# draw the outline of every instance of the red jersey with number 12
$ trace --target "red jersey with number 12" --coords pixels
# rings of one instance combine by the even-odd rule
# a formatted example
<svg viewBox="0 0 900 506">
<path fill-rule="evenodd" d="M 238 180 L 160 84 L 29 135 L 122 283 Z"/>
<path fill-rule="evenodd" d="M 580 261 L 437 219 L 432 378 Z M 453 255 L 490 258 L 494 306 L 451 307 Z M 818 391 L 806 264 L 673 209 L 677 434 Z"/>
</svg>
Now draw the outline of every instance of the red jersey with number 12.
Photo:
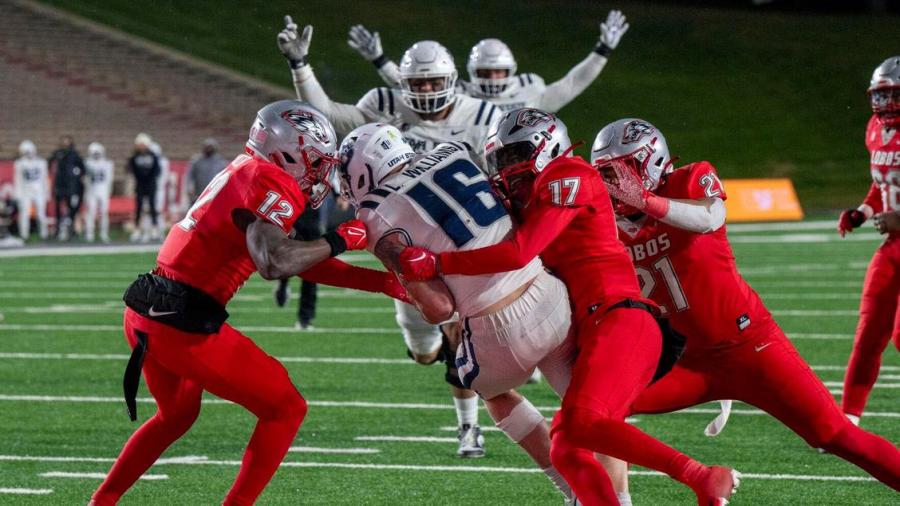
<svg viewBox="0 0 900 506">
<path fill-rule="evenodd" d="M 288 234 L 304 208 L 307 200 L 293 177 L 272 163 L 241 154 L 212 180 L 182 220 L 172 227 L 157 257 L 161 275 L 187 284 L 204 291 L 225 305 L 248 278 L 257 269 L 247 249 L 245 232 L 234 223 L 235 211 L 246 210 L 278 226 Z"/>
<path fill-rule="evenodd" d="M 633 260 L 641 285 L 642 295 L 657 302 L 676 330 L 686 336 L 691 344 L 698 346 L 718 346 L 743 341 L 754 335 L 757 329 L 767 329 L 774 321 L 757 293 L 747 284 L 738 271 L 724 225 L 713 233 L 700 234 L 671 226 L 648 216 L 634 222 L 622 217 L 618 218 L 619 234 Z M 655 194 L 674 199 L 701 199 L 713 197 L 727 198 L 714 167 L 707 162 L 698 162 L 677 169 L 663 179 Z"/>
</svg>

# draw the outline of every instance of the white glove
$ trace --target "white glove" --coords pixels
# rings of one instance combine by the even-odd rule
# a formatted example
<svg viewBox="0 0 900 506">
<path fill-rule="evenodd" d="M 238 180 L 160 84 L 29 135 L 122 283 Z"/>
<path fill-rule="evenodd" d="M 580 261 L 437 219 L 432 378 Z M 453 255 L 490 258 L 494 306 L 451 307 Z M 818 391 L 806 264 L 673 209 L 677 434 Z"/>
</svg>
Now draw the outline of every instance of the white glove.
<svg viewBox="0 0 900 506">
<path fill-rule="evenodd" d="M 600 30 L 601 34 L 595 51 L 601 54 L 605 55 L 616 48 L 624 34 L 626 33 L 630 26 L 627 22 L 625 17 L 619 10 L 611 10 L 605 22 L 600 24 Z"/>
<path fill-rule="evenodd" d="M 358 24 L 351 27 L 348 36 L 348 45 L 359 53 L 362 57 L 371 62 L 377 60 L 383 56 L 383 52 L 379 34 L 378 32 L 371 33 L 362 25 Z"/>
<path fill-rule="evenodd" d="M 306 25 L 303 30 L 302 34 L 298 34 L 297 26 L 289 15 L 285 15 L 284 19 L 286 27 L 277 35 L 277 42 L 280 52 L 287 58 L 290 63 L 292 68 L 298 68 L 304 66 L 307 62 L 307 57 L 312 35 L 313 29 L 312 25 Z"/>
</svg>

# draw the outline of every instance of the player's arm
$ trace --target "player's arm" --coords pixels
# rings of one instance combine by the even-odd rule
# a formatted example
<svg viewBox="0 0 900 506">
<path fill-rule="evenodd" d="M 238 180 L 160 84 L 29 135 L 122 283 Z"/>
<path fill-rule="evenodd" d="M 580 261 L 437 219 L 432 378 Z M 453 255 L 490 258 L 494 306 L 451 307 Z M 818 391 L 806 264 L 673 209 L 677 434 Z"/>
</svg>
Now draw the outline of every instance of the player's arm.
<svg viewBox="0 0 900 506">
<path fill-rule="evenodd" d="M 329 258 L 300 273 L 299 277 L 309 282 L 337 287 L 384 294 L 388 296 L 406 302 L 410 300 L 405 288 L 394 273 L 365 268 L 352 265 L 335 258 Z"/>
<path fill-rule="evenodd" d="M 494 245 L 466 251 L 446 252 L 435 254 L 422 248 L 405 248 L 400 257 L 402 273 L 406 279 L 429 279 L 439 275 L 461 274 L 466 275 L 477 275 L 510 271 L 522 268 L 541 253 L 549 244 L 553 242 L 575 217 L 580 210 L 575 207 L 567 207 L 536 203 L 523 222 L 512 234 L 512 236 Z"/>
<path fill-rule="evenodd" d="M 451 318 L 455 311 L 455 302 L 451 292 L 442 280 L 437 278 L 423 281 L 414 281 L 408 280 L 403 283 L 413 303 L 429 323 L 438 324 Z M 373 250 L 373 254 L 380 260 L 386 268 L 394 272 L 400 272 L 400 255 L 407 245 L 402 239 L 400 232 L 394 232 L 386 235 L 379 239 Z"/>
<path fill-rule="evenodd" d="M 614 50 L 629 27 L 625 17 L 620 11 L 614 10 L 609 13 L 605 22 L 600 24 L 600 30 L 601 34 L 595 47 L 589 55 L 574 67 L 561 79 L 549 85 L 541 96 L 540 109 L 555 112 L 562 108 L 583 92 L 597 77 L 606 65 L 610 53 Z"/>
<path fill-rule="evenodd" d="M 369 32 L 363 25 L 359 24 L 351 27 L 348 34 L 348 45 L 355 50 L 365 59 L 374 65 L 378 73 L 387 85 L 393 88 L 399 87 L 399 70 L 396 63 L 386 57 L 383 52 L 379 32 Z"/>
<path fill-rule="evenodd" d="M 896 211 L 888 211 L 880 213 L 874 215 L 873 220 L 876 230 L 882 234 L 888 234 L 900 232 L 900 212 Z"/>
<path fill-rule="evenodd" d="M 330 99 L 317 80 L 307 60 L 313 29 L 311 25 L 305 26 L 301 35 L 297 32 L 297 26 L 289 16 L 285 16 L 286 27 L 278 34 L 277 41 L 279 49 L 288 60 L 291 68 L 295 90 L 300 99 L 308 102 L 322 112 L 329 120 L 339 134 L 345 134 L 353 129 L 369 121 L 360 109 L 352 105 L 334 102 Z"/>
<path fill-rule="evenodd" d="M 862 204 L 854 209 L 847 209 L 842 212 L 839 218 L 837 229 L 841 237 L 859 227 L 867 220 L 877 214 L 882 212 L 883 206 L 880 187 L 874 182 L 873 182 Z"/>
</svg>

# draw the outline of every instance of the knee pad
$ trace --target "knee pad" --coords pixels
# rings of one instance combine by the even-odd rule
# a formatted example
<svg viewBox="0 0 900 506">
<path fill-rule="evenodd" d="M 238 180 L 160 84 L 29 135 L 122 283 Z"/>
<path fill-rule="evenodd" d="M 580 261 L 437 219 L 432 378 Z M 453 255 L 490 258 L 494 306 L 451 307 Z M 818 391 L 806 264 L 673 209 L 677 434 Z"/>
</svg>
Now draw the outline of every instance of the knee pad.
<svg viewBox="0 0 900 506">
<path fill-rule="evenodd" d="M 537 426 L 545 421 L 543 416 L 527 399 L 523 398 L 522 401 L 515 406 L 506 417 L 496 423 L 497 427 L 509 437 L 514 442 L 518 443 L 534 430 Z"/>
</svg>

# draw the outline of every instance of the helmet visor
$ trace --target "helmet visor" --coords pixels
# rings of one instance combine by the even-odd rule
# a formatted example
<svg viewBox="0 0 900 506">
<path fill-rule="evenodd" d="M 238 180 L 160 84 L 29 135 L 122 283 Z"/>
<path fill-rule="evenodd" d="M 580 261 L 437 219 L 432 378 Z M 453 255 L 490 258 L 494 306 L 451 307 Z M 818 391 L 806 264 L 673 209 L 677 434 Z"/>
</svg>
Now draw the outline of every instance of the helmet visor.
<svg viewBox="0 0 900 506">
<path fill-rule="evenodd" d="M 486 159 L 489 169 L 495 172 L 499 172 L 506 168 L 526 162 L 532 161 L 535 157 L 538 151 L 532 143 L 527 141 L 522 141 L 503 146 L 498 149 L 487 154 Z"/>
<path fill-rule="evenodd" d="M 308 194 L 310 206 L 315 209 L 319 207 L 332 191 L 335 179 L 340 162 L 338 158 L 324 154 L 317 150 L 313 149 L 302 152 L 306 163 L 307 169 L 300 182 L 301 189 Z"/>
</svg>

